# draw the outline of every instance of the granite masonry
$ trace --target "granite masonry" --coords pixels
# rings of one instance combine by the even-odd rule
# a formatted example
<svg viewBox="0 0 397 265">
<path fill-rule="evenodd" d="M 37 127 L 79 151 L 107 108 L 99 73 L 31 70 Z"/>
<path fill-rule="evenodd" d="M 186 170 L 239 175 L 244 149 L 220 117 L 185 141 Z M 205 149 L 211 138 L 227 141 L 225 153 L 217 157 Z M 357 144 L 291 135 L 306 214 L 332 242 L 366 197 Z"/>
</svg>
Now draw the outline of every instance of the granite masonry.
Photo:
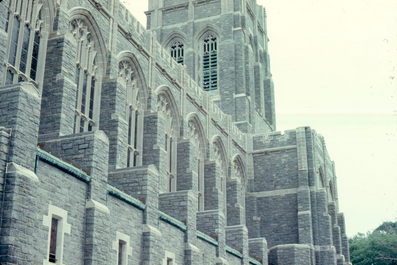
<svg viewBox="0 0 397 265">
<path fill-rule="evenodd" d="M 255 0 L 149 0 L 146 30 L 118 0 L 1 0 L 0 6 L 0 163 L 0 264 L 41 264 L 76 265 L 80 264 L 199 265 L 216 264 L 243 265 L 346 265 L 350 263 L 344 216 L 339 211 L 335 169 L 326 149 L 324 139 L 308 126 L 280 133 L 276 131 L 274 92 L 267 45 L 266 12 Z"/>
</svg>

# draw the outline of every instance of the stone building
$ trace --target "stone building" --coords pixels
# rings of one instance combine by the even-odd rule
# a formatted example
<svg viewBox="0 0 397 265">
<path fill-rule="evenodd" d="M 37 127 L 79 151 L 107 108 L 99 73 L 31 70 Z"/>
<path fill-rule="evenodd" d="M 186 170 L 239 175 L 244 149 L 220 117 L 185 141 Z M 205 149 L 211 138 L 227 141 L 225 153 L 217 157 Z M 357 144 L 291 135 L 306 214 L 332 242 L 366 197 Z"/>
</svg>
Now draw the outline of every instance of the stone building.
<svg viewBox="0 0 397 265">
<path fill-rule="evenodd" d="M 273 85 L 270 73 L 265 9 L 252 0 L 149 0 L 147 29 L 143 28 L 118 0 L 1 0 L 0 5 L 0 208 L 0 264 L 108 264 L 171 265 L 206 264 L 337 265 L 350 264 L 344 217 L 339 211 L 334 165 L 327 153 L 323 138 L 307 126 L 280 133 L 275 131 L 276 126 Z"/>
</svg>

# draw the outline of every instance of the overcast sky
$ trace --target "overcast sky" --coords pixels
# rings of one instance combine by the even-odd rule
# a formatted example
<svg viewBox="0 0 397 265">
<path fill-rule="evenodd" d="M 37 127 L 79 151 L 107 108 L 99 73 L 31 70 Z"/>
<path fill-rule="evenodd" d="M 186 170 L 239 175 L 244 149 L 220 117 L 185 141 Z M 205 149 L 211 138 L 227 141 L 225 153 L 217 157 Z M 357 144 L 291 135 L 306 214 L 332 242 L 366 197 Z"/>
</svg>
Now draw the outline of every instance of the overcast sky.
<svg viewBox="0 0 397 265">
<path fill-rule="evenodd" d="M 384 221 L 397 221 L 397 0 L 257 0 L 267 8 L 269 45 L 276 97 L 277 129 L 284 130 L 302 126 L 310 126 L 325 137 L 328 150 L 336 165 L 340 203 L 340 210 L 346 214 L 347 230 L 349 236 L 374 229 Z M 146 20 L 143 13 L 147 8 L 147 0 L 125 0 L 135 16 L 146 26 Z"/>
</svg>

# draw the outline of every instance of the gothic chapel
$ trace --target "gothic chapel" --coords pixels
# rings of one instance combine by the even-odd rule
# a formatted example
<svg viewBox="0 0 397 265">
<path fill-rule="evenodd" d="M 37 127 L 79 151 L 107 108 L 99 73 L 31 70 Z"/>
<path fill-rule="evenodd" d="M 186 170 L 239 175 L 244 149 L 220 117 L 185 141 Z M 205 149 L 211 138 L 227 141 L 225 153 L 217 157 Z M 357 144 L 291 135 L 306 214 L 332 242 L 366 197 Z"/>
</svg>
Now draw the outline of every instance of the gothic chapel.
<svg viewBox="0 0 397 265">
<path fill-rule="evenodd" d="M 149 0 L 146 29 L 141 25 L 118 0 L 0 0 L 0 264 L 33 265 L 233 265 L 351 265 L 343 213 L 339 212 L 335 169 L 322 137 L 308 126 L 281 132 L 276 131 L 274 92 L 269 59 L 265 9 L 253 0 Z"/>
</svg>

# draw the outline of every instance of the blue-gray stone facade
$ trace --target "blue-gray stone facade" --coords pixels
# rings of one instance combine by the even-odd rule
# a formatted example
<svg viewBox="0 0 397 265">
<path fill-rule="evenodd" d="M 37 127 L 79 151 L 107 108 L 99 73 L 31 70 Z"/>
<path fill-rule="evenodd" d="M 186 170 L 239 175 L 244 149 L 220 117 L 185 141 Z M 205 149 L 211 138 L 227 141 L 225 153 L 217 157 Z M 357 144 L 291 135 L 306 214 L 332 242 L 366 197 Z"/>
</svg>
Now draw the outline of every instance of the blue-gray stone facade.
<svg viewBox="0 0 397 265">
<path fill-rule="evenodd" d="M 326 149 L 324 139 L 309 127 L 302 127 L 282 133 L 276 131 L 274 89 L 270 71 L 265 9 L 252 0 L 149 0 L 147 30 L 140 24 L 118 0 L 1 0 L 0 8 L 0 264 L 115 265 L 344 265 L 351 264 L 344 217 L 339 211 L 335 169 Z"/>
</svg>

